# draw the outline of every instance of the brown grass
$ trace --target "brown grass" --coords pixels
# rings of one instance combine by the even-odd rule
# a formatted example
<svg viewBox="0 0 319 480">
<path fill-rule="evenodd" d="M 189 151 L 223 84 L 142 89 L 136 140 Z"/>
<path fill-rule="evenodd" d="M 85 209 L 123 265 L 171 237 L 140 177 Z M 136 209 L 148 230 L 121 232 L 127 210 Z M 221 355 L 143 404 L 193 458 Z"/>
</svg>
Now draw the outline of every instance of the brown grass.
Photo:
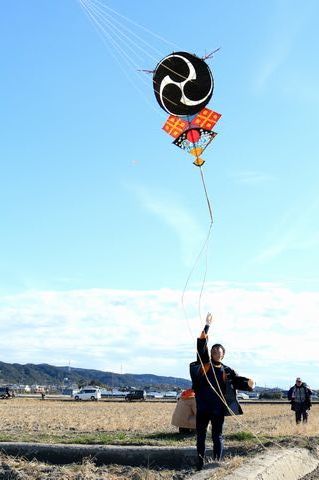
<svg viewBox="0 0 319 480">
<path fill-rule="evenodd" d="M 174 434 L 178 430 L 171 425 L 171 417 L 176 403 L 158 403 L 148 402 L 142 403 L 78 402 L 65 402 L 46 400 L 16 398 L 8 401 L 4 400 L 0 402 L 1 434 L 12 439 L 27 439 L 37 441 L 42 436 L 67 438 L 85 434 L 118 433 L 123 433 L 156 438 L 156 435 Z M 251 432 L 264 437 L 293 436 L 319 436 L 319 405 L 314 405 L 311 410 L 308 424 L 296 426 L 293 413 L 288 404 L 268 405 L 255 405 L 243 405 L 244 415 L 233 418 L 226 418 L 224 432 L 226 436 L 240 431 Z"/>
<path fill-rule="evenodd" d="M 184 472 L 174 472 L 170 470 L 159 470 L 157 471 L 144 468 L 120 466 L 114 465 L 97 467 L 91 460 L 86 459 L 80 464 L 73 464 L 62 466 L 50 465 L 42 462 L 34 461 L 29 461 L 19 458 L 10 457 L 0 454 L 0 478 L 7 480 L 88 480 L 170 480 L 174 479 L 178 480 L 184 478 Z"/>
<path fill-rule="evenodd" d="M 82 434 L 84 442 L 90 435 L 99 443 L 127 443 L 127 436 L 140 439 L 140 443 L 151 443 L 155 445 L 165 445 L 168 441 L 175 445 L 195 445 L 195 436 L 181 437 L 170 423 L 175 403 L 161 403 L 149 402 L 143 403 L 79 402 L 68 402 L 20 398 L 0 401 L 0 411 L 1 425 L 0 440 L 41 441 L 57 442 L 64 441 L 78 441 Z M 49 465 L 39 462 L 31 462 L 21 459 L 0 455 L 0 478 L 23 480 L 120 480 L 128 479 L 137 480 L 180 480 L 187 477 L 190 471 L 155 470 L 124 466 L 105 466 L 97 467 L 91 460 L 85 460 L 80 464 L 61 466 Z M 242 446 L 243 450 L 254 450 L 258 443 L 257 439 L 245 441 L 232 440 L 239 432 L 256 434 L 265 443 L 269 439 L 275 442 L 282 437 L 290 439 L 292 443 L 298 438 L 319 437 L 319 404 L 312 407 L 308 425 L 295 426 L 294 414 L 288 404 L 266 405 L 243 405 L 244 415 L 236 418 L 226 418 L 225 429 L 226 445 Z M 212 471 L 212 480 L 218 480 L 243 462 L 243 457 L 234 456 L 225 460 L 219 469 Z"/>
<path fill-rule="evenodd" d="M 67 437 L 85 434 L 90 434 L 122 432 L 140 434 L 154 434 L 158 432 L 177 432 L 170 424 L 171 415 L 175 405 L 171 403 L 136 403 L 84 402 L 66 402 L 17 398 L 13 400 L 0 402 L 1 436 L 9 435 L 16 439 L 28 438 L 37 441 L 38 437 L 45 435 L 51 437 L 58 436 Z"/>
<path fill-rule="evenodd" d="M 304 425 L 302 424 L 296 426 L 294 412 L 291 411 L 289 404 L 265 405 L 254 404 L 252 405 L 243 405 L 244 416 L 237 417 L 239 421 L 243 421 L 245 425 L 244 430 L 249 431 L 249 430 L 257 435 L 274 437 L 299 436 L 304 436 L 306 437 L 319 435 L 319 404 L 314 405 L 311 409 L 308 423 Z M 228 427 L 232 430 L 238 428 L 234 419 L 230 419 L 234 425 Z"/>
<path fill-rule="evenodd" d="M 29 461 L 0 454 L 0 478 L 7 480 L 94 480 L 181 480 L 190 477 L 194 470 L 185 470 L 177 471 L 165 469 L 153 470 L 144 468 L 114 465 L 106 466 L 97 466 L 89 459 L 84 459 L 81 464 L 72 464 L 64 466 L 49 465 L 45 463 L 36 461 Z M 230 458 L 226 457 L 217 470 L 211 470 L 210 480 L 219 480 L 223 479 L 225 475 L 242 465 L 244 461 L 243 457 L 234 456 Z"/>
</svg>

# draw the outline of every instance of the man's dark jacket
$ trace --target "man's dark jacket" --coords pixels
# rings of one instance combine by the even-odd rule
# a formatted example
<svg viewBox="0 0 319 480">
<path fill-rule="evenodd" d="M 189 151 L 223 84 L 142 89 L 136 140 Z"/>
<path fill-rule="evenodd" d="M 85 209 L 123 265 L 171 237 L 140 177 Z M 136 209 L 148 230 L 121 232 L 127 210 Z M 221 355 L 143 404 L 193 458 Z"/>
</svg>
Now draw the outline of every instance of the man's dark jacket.
<svg viewBox="0 0 319 480">
<path fill-rule="evenodd" d="M 224 375 L 224 380 L 223 385 L 220 385 L 221 389 L 223 392 L 228 408 L 224 404 L 224 415 L 231 415 L 230 410 L 235 414 L 239 415 L 243 413 L 236 396 L 236 390 L 238 389 L 248 391 L 253 391 L 248 385 L 248 378 L 239 376 L 233 369 L 221 363 L 221 369 L 223 369 Z M 201 389 L 206 388 L 208 383 L 202 364 L 207 368 L 212 368 L 208 351 L 206 338 L 197 338 L 197 361 L 190 363 L 190 373 L 192 381 L 192 387 L 195 392 L 195 396 L 199 394 Z"/>
<path fill-rule="evenodd" d="M 291 401 L 291 410 L 295 411 L 296 409 L 296 403 L 294 397 L 294 393 L 295 389 L 298 389 L 303 388 L 305 392 L 305 401 L 303 402 L 302 403 L 305 409 L 306 410 L 310 409 L 312 404 L 311 402 L 311 398 L 312 392 L 309 388 L 306 383 L 303 382 L 300 386 L 300 387 L 295 385 L 289 389 L 288 394 L 288 400 Z"/>
</svg>

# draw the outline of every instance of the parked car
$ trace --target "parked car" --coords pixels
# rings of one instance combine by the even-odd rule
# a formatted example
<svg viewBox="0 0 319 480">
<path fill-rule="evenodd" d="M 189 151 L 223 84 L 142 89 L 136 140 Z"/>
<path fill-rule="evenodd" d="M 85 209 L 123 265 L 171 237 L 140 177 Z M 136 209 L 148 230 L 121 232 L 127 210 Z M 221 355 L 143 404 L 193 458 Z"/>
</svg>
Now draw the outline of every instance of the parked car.
<svg viewBox="0 0 319 480">
<path fill-rule="evenodd" d="M 145 401 L 146 397 L 146 392 L 143 390 L 135 390 L 126 394 L 125 399 L 127 401 L 139 400 L 140 401 Z"/>
<path fill-rule="evenodd" d="M 259 398 L 259 393 L 257 392 L 250 392 L 248 393 L 249 399 L 254 400 L 258 400 Z"/>
<path fill-rule="evenodd" d="M 237 392 L 237 399 L 246 400 L 250 399 L 249 398 L 249 395 L 245 393 L 241 392 Z"/>
<path fill-rule="evenodd" d="M 101 391 L 99 388 L 95 387 L 84 387 L 78 392 L 74 395 L 74 399 L 77 401 L 82 400 L 87 400 L 96 401 L 101 399 Z"/>
<path fill-rule="evenodd" d="M 0 387 L 0 398 L 3 399 L 14 398 L 15 396 L 15 392 L 9 387 Z"/>
<path fill-rule="evenodd" d="M 147 398 L 163 398 L 164 393 L 153 391 L 151 391 L 146 394 Z"/>
<path fill-rule="evenodd" d="M 175 391 L 168 391 L 164 393 L 164 398 L 170 398 L 177 399 L 177 397 L 178 393 Z"/>
</svg>

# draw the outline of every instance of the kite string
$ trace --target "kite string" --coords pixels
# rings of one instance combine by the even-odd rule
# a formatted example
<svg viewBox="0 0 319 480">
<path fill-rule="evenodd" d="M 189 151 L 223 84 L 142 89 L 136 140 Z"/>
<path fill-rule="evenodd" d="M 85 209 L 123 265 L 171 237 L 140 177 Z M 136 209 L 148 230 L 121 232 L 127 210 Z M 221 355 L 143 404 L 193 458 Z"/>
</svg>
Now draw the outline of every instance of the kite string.
<svg viewBox="0 0 319 480">
<path fill-rule="evenodd" d="M 181 298 L 181 302 L 184 315 L 190 333 L 193 339 L 194 339 L 191 328 L 189 320 L 187 314 L 184 300 L 187 288 L 191 278 L 206 248 L 206 256 L 208 249 L 211 233 L 213 223 L 211 222 L 205 239 L 201 248 L 187 277 L 182 293 Z M 200 311 L 200 305 L 201 301 L 202 293 L 204 289 L 206 276 L 206 271 L 205 273 L 205 277 L 203 280 L 199 297 L 199 313 Z"/>
<path fill-rule="evenodd" d="M 130 63 L 136 70 L 141 71 L 138 65 L 134 61 L 132 57 L 134 54 L 137 59 L 139 55 L 138 55 L 137 49 L 153 60 L 157 61 L 154 55 L 145 50 L 142 46 L 142 44 L 146 45 L 148 48 L 160 53 L 160 52 L 134 32 L 126 27 L 117 20 L 111 17 L 109 13 L 104 13 L 101 7 L 104 4 L 102 4 L 96 0 L 79 0 L 81 6 L 105 37 L 110 41 L 127 63 Z M 174 70 L 167 63 L 165 68 L 170 72 L 184 80 L 185 80 L 185 76 L 179 72 Z M 124 49 L 129 50 L 133 55 L 128 54 Z M 133 38 L 134 36 L 140 43 L 139 45 Z M 119 42 L 125 43 L 123 48 Z M 124 29 L 130 36 L 130 37 L 124 33 Z M 115 13 L 115 11 L 107 7 L 107 8 Z M 113 37 L 109 31 L 107 30 L 111 30 Z M 169 100 L 174 104 L 171 99 L 167 98 Z M 152 73 L 153 73 L 153 70 L 148 70 Z M 117 27 L 118 24 L 121 28 L 121 29 Z M 114 37 L 118 38 L 117 42 Z M 164 99 L 166 97 L 162 95 Z"/>
<path fill-rule="evenodd" d="M 138 65 L 134 63 L 132 56 L 127 53 L 127 50 L 130 50 L 136 54 L 137 52 L 133 50 L 133 46 L 129 45 L 127 41 L 124 44 L 126 51 L 114 37 L 123 42 L 123 40 L 120 35 L 120 30 L 115 26 L 113 26 L 111 22 L 107 20 L 103 21 L 100 14 L 96 11 L 94 7 L 86 5 L 82 2 L 85 0 L 79 0 L 83 8 L 90 17 L 104 37 L 108 39 L 113 46 L 127 63 L 132 65 L 137 70 Z"/>
<path fill-rule="evenodd" d="M 134 88 L 139 93 L 154 112 L 158 115 L 162 117 L 163 115 L 154 106 L 150 101 L 148 97 L 145 92 L 140 89 L 125 69 L 113 50 L 109 45 L 108 40 L 112 46 L 113 45 L 114 49 L 118 51 L 120 57 L 130 66 L 132 66 L 132 62 L 129 57 L 126 53 L 117 43 L 105 29 L 100 23 L 94 15 L 83 2 L 85 0 L 79 0 L 81 6 L 84 12 L 89 19 L 104 45 L 108 50 L 118 64 L 120 68 L 128 80 Z M 139 80 L 145 83 L 139 75 Z M 134 74 L 137 74 L 136 70 L 133 69 Z M 149 86 L 148 82 L 146 86 Z"/>
<path fill-rule="evenodd" d="M 149 29 L 127 17 L 121 14 L 115 10 L 103 3 L 102 3 L 98 0 L 82 0 L 84 3 L 89 2 L 94 3 L 100 5 L 100 7 L 106 10 L 110 11 L 119 17 L 130 23 L 135 26 L 143 30 L 151 35 L 156 38 L 168 44 L 177 48 L 180 48 L 174 43 L 169 41 L 165 38 L 157 34 Z M 153 50 L 158 51 L 153 46 L 152 48 Z"/>
<path fill-rule="evenodd" d="M 188 276 L 183 290 L 181 299 L 184 316 L 187 322 L 188 328 L 194 341 L 194 338 L 187 315 L 184 302 L 184 298 L 188 284 L 195 269 L 204 251 L 206 250 L 205 259 L 205 269 L 202 283 L 199 295 L 198 304 L 199 317 L 201 321 L 201 303 L 203 291 L 205 286 L 208 267 L 208 249 L 213 223 L 213 217 L 211 203 L 208 195 L 203 172 L 201 166 L 200 167 L 201 176 L 209 211 L 211 221 L 209 227 L 207 235 L 193 266 Z M 266 451 L 270 450 L 269 447 L 265 446 L 257 434 L 250 428 L 246 422 L 241 421 L 235 413 L 229 406 L 222 391 L 213 366 L 211 358 L 210 360 L 210 364 L 216 384 L 218 387 L 219 393 L 215 388 L 209 379 L 202 360 L 196 347 L 197 355 L 200 361 L 203 372 L 210 387 L 219 398 L 229 413 L 230 416 L 240 427 L 249 431 L 257 441 L 258 444 Z M 284 447 L 274 440 L 270 440 L 270 443 L 278 447 L 283 451 Z M 287 459 L 285 458 L 286 463 L 291 467 Z M 206 345 L 207 347 L 207 340 Z"/>
<path fill-rule="evenodd" d="M 119 30 L 115 23 L 121 24 L 113 18 L 114 24 L 106 17 L 110 17 L 107 13 L 103 14 L 99 6 L 105 5 L 97 0 L 93 1 L 89 0 L 79 0 L 80 5 L 89 18 L 96 30 L 101 37 L 104 44 L 106 45 L 105 39 L 107 38 L 125 62 L 136 68 L 137 66 L 132 59 L 116 40 L 115 37 L 120 41 L 124 41 L 126 48 L 132 51 L 132 45 L 149 56 L 153 57 L 140 46 L 136 44 L 133 39 L 129 39 L 127 35 Z M 201 302 L 206 280 L 207 270 L 207 256 L 213 221 L 213 217 L 212 210 L 205 183 L 203 172 L 200 166 L 201 177 L 211 220 L 207 236 L 201 249 L 197 257 L 194 265 L 187 279 L 182 296 L 182 303 L 185 317 L 188 323 L 189 330 L 191 331 L 184 304 L 184 298 L 189 281 L 204 251 L 206 250 L 205 270 L 204 274 L 198 302 L 199 317 L 201 318 Z M 245 423 L 241 422 L 227 404 L 220 388 L 219 381 L 217 384 L 221 395 L 220 396 L 207 377 L 206 371 L 205 374 L 206 378 L 211 388 L 219 397 L 226 407 L 232 417 L 236 420 L 238 424 L 244 427 Z M 152 49 L 152 47 L 146 42 L 145 42 L 131 31 L 122 25 L 124 30 Z M 264 449 L 268 449 L 262 443 L 256 434 L 248 427 L 245 427 L 253 434 Z M 130 21 L 131 20 L 120 15 L 115 11 L 105 6 L 105 8 Z M 111 48 L 110 52 L 122 68 L 121 64 L 116 57 Z M 167 66 L 168 70 L 175 74 L 180 75 L 180 74 Z M 124 68 L 123 70 L 127 77 L 131 80 Z M 272 441 L 272 443 L 282 448 L 282 446 Z M 112 31 L 113 35 L 105 29 L 107 28 Z M 125 39 L 130 41 L 131 45 L 129 46 Z M 144 28 L 136 23 L 135 25 Z M 134 87 L 137 88 L 135 84 L 132 82 Z M 150 33 L 151 31 L 144 29 Z M 205 57 L 210 59 L 210 56 Z M 145 98 L 147 96 L 142 94 Z M 216 375 L 214 372 L 216 382 Z"/>
<path fill-rule="evenodd" d="M 141 93 L 144 98 L 148 98 L 135 84 L 122 66 L 113 50 L 114 49 L 123 60 L 127 64 L 136 71 L 142 71 L 134 58 L 140 61 L 143 57 L 137 52 L 139 51 L 153 59 L 155 59 L 154 55 L 145 50 L 142 45 L 146 45 L 149 49 L 158 52 L 158 50 L 152 47 L 149 43 L 122 24 L 109 13 L 103 11 L 103 7 L 108 10 L 127 20 L 130 20 L 108 7 L 97 0 L 78 0 L 80 5 L 90 20 L 106 47 L 108 41 L 111 45 L 110 52 L 120 66 L 126 76 L 136 89 Z M 184 80 L 185 76 L 171 68 L 167 63 L 165 69 Z M 163 98 L 170 101 L 173 105 L 177 105 L 171 99 L 162 94 Z M 131 22 L 140 28 L 141 26 L 132 22 Z M 145 84 L 141 77 L 138 78 Z M 136 39 L 140 42 L 138 43 L 133 39 Z M 149 86 L 148 81 L 146 86 Z M 209 145 L 207 144 L 205 148 Z"/>
<path fill-rule="evenodd" d="M 87 4 L 87 8 L 91 10 L 96 17 L 99 18 L 100 22 L 112 30 L 114 35 L 129 48 L 134 55 L 138 58 L 138 54 L 137 50 L 139 50 L 147 56 L 153 60 L 157 59 L 154 56 L 142 47 L 142 44 L 146 45 L 150 50 L 153 48 L 149 43 L 119 22 L 108 14 L 103 12 L 99 6 L 95 6 L 92 2 L 92 4 Z M 139 42 L 138 44 L 134 39 L 135 37 Z M 140 61 L 145 58 L 140 57 Z M 128 36 L 125 32 L 126 31 L 130 36 Z M 117 25 L 119 25 L 119 29 Z"/>
<path fill-rule="evenodd" d="M 212 224 L 213 222 L 213 217 L 211 204 L 209 198 L 207 191 L 207 190 L 204 177 L 203 171 L 200 165 L 200 170 L 201 178 L 204 190 L 207 203 L 209 211 L 211 222 Z"/>
<path fill-rule="evenodd" d="M 79 0 L 81 7 L 90 20 L 105 46 L 107 47 L 113 57 L 119 65 L 122 71 L 136 90 L 140 93 L 155 112 L 162 117 L 163 113 L 158 111 L 148 100 L 148 96 L 138 88 L 135 82 L 134 83 L 114 53 L 113 49 L 109 47 L 107 42 L 109 42 L 117 52 L 120 57 L 132 68 L 133 67 L 134 74 L 140 71 L 139 66 L 135 63 L 133 59 L 127 52 L 127 50 L 132 50 L 132 46 L 125 42 L 123 47 L 114 37 L 114 36 L 118 38 L 118 40 L 122 41 L 119 34 L 119 30 L 117 27 L 113 27 L 110 21 L 103 21 L 103 17 L 94 8 L 89 2 L 88 0 Z M 141 81 L 149 87 L 149 82 L 144 81 L 139 75 L 139 80 Z M 146 55 L 148 53 L 143 49 L 142 49 Z M 173 69 L 171 72 L 177 74 Z M 133 45 L 138 46 L 134 41 Z M 168 99 L 163 94 L 163 98 Z M 124 33 L 123 35 L 128 38 Z"/>
<path fill-rule="evenodd" d="M 242 422 L 235 413 L 229 406 L 226 401 L 225 397 L 222 391 L 213 366 L 211 358 L 210 360 L 210 364 L 214 377 L 216 383 L 218 387 L 220 394 L 219 394 L 210 381 L 208 377 L 202 360 L 197 349 L 197 354 L 200 361 L 203 372 L 208 383 L 210 387 L 214 392 L 220 399 L 228 411 L 231 418 L 239 424 L 242 428 L 246 428 L 254 437 L 262 448 L 266 451 L 270 451 L 270 448 L 263 443 L 260 439 L 258 435 L 250 428 L 246 422 Z M 294 466 L 292 466 L 288 459 L 284 455 L 284 460 L 288 466 L 288 472 L 291 468 L 296 476 L 297 472 L 295 470 Z M 284 450 L 284 446 L 273 440 L 269 438 L 269 443 L 278 447 L 282 450 Z M 297 454 L 296 456 L 302 460 L 301 455 Z M 206 345 L 207 347 L 207 340 Z"/>
<path fill-rule="evenodd" d="M 239 424 L 242 428 L 246 428 L 254 437 L 262 448 L 266 451 L 270 450 L 260 439 L 258 435 L 250 428 L 246 422 L 241 421 L 235 413 L 229 406 L 227 403 L 219 382 L 217 378 L 215 370 L 214 370 L 211 358 L 210 358 L 209 362 L 213 373 L 215 382 L 218 387 L 219 394 L 209 379 L 201 357 L 199 353 L 198 349 L 196 349 L 203 373 L 210 387 L 223 403 L 229 413 L 230 417 Z M 291 468 L 293 471 L 295 475 L 296 473 L 295 468 L 291 465 L 286 457 L 284 457 L 284 460 L 288 466 L 288 472 Z M 278 447 L 282 450 L 284 450 L 284 447 L 274 440 L 270 439 L 269 442 L 274 445 Z M 302 458 L 298 453 L 297 455 L 302 461 Z M 208 348 L 207 339 L 206 340 L 206 348 Z"/>
</svg>

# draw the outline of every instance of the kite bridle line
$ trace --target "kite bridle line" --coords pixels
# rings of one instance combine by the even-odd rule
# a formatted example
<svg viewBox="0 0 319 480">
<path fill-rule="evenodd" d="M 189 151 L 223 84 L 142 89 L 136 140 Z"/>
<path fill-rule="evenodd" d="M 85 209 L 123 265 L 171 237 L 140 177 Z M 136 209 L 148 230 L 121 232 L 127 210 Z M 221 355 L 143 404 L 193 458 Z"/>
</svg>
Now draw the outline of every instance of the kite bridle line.
<svg viewBox="0 0 319 480">
<path fill-rule="evenodd" d="M 89 19 L 104 44 L 134 88 L 143 96 L 146 101 L 157 114 L 161 116 L 163 115 L 157 110 L 149 100 L 148 96 L 138 88 L 126 71 L 112 49 L 108 46 L 110 42 L 114 49 L 127 65 L 133 68 L 135 72 L 153 73 L 155 71 L 140 69 L 138 64 L 135 63 L 132 58 L 120 44 L 119 41 L 123 40 L 120 35 L 130 42 L 125 41 L 125 48 L 136 55 L 137 49 L 141 50 L 144 54 L 148 56 L 157 63 L 157 57 L 149 53 L 126 35 L 119 28 L 112 24 L 111 20 L 105 17 L 101 8 L 96 4 L 103 5 L 99 2 L 90 0 L 78 0 L 82 9 Z M 128 30 L 131 35 L 135 37 L 156 52 L 162 53 L 152 47 L 149 43 L 145 42 L 142 38 L 136 35 L 130 30 Z M 184 79 L 179 73 L 167 66 L 167 70 Z M 162 94 L 163 98 L 175 106 L 177 106 L 177 104 L 169 98 Z M 139 78 L 143 84 L 149 86 L 149 82 L 144 81 L 139 75 Z M 144 28 L 134 22 L 130 22 L 135 25 Z M 106 7 L 115 13 L 115 11 Z M 120 17 L 126 18 L 119 14 Z M 118 41 L 113 37 L 115 36 L 118 40 Z"/>
<path fill-rule="evenodd" d="M 163 52 L 161 52 L 132 31 L 126 27 L 108 13 L 102 9 L 106 9 L 136 26 L 143 29 L 157 38 L 167 43 L 176 47 L 176 45 L 155 34 L 149 30 L 112 9 L 103 4 L 97 0 L 78 0 L 83 10 L 90 20 L 102 39 L 103 43 L 106 45 L 105 39 L 109 41 L 114 48 L 126 63 L 134 67 L 135 71 L 143 71 L 148 73 L 152 73 L 156 70 L 143 70 L 133 61 L 131 57 L 120 44 L 119 41 L 125 42 L 125 48 L 131 51 L 136 57 L 138 49 L 157 63 L 157 58 L 151 53 L 146 50 L 133 40 L 134 36 L 142 45 L 142 43 L 157 54 L 163 55 Z M 166 65 L 167 70 L 184 80 L 186 78 L 178 72 Z M 126 75 L 128 76 L 118 59 L 110 49 L 111 53 Z M 176 105 L 172 100 L 163 95 L 163 99 L 170 101 L 171 104 Z M 131 38 L 122 31 L 125 30 L 131 35 Z M 118 24 L 122 29 L 118 28 Z M 148 83 L 142 82 L 148 85 Z M 118 39 L 117 41 L 114 37 Z"/>
<path fill-rule="evenodd" d="M 108 14 L 103 12 L 103 11 L 98 5 L 93 3 L 89 4 L 86 0 L 79 0 L 82 6 L 96 18 L 100 28 L 109 39 L 112 31 L 115 38 L 124 43 L 125 47 L 133 53 L 137 58 L 139 50 L 144 55 L 154 60 L 155 56 L 143 48 L 142 44 L 146 45 L 151 50 L 153 49 L 157 54 L 160 53 L 157 49 L 153 48 L 149 43 L 145 41 L 138 35 L 137 35 L 132 31 L 127 28 Z M 125 29 L 131 36 L 130 38 L 124 31 Z M 140 43 L 139 45 L 133 38 L 134 36 Z M 117 42 L 117 47 L 123 51 L 122 46 L 121 48 Z M 139 58 L 144 60 L 144 56 Z M 125 51 L 124 55 L 128 56 Z M 111 39 L 115 42 L 114 38 Z M 120 25 L 120 29 L 117 25 Z"/>
<path fill-rule="evenodd" d="M 145 31 L 154 37 L 172 46 L 176 46 L 176 44 L 167 40 L 167 39 L 155 33 L 149 29 L 127 17 L 121 14 L 115 10 L 108 6 L 98 0 L 79 0 L 82 2 L 86 4 L 87 3 L 95 3 L 96 5 L 100 5 L 101 10 L 107 10 L 111 12 L 117 16 L 121 18 L 135 26 Z M 153 47 L 152 48 L 153 50 L 157 50 Z"/>
<path fill-rule="evenodd" d="M 155 61 L 157 61 L 157 57 L 150 53 L 133 40 L 134 36 L 142 45 L 142 43 L 158 54 L 162 55 L 162 52 L 155 48 L 138 35 L 126 27 L 108 13 L 102 9 L 108 10 L 136 26 L 143 29 L 163 41 L 177 47 L 171 42 L 166 41 L 163 37 L 158 36 L 149 30 L 112 9 L 103 4 L 97 0 L 78 0 L 82 8 L 91 21 L 105 44 L 105 38 L 111 43 L 125 62 L 133 66 L 136 71 L 143 71 L 149 73 L 155 72 L 151 70 L 141 70 L 137 64 L 133 61 L 131 57 L 121 46 L 119 41 L 125 42 L 125 48 L 129 50 L 136 55 L 138 50 Z M 172 73 L 184 80 L 186 78 L 168 65 L 164 67 Z M 162 95 L 164 99 L 177 106 L 172 100 Z M 116 61 L 121 65 L 117 58 L 111 50 L 111 52 Z M 126 30 L 131 36 L 131 38 L 125 33 L 122 30 Z M 123 29 L 121 30 L 117 25 Z M 117 41 L 114 37 L 118 39 Z"/>
<path fill-rule="evenodd" d="M 140 89 L 127 72 L 118 57 L 119 56 L 135 73 L 139 70 L 139 65 L 137 65 L 119 43 L 106 28 L 111 24 L 110 20 L 107 24 L 106 21 L 96 9 L 95 5 L 93 4 L 91 0 L 78 0 L 80 6 L 98 34 L 101 40 L 120 68 L 133 87 L 135 88 L 148 104 L 151 109 L 155 111 L 157 115 L 163 116 L 161 112 L 157 109 L 149 99 L 148 95 Z M 140 81 L 149 88 L 149 82 L 145 81 L 142 76 L 138 75 Z M 130 48 L 126 41 L 125 46 L 126 49 Z M 114 53 L 114 49 L 118 54 L 118 56 Z M 119 38 L 118 34 L 115 35 Z M 137 47 L 136 43 L 133 44 Z M 113 30 L 113 36 L 114 34 L 114 28 Z M 142 51 L 146 53 L 144 49 Z M 152 58 L 155 59 L 154 55 Z"/>
<path fill-rule="evenodd" d="M 163 56 L 163 52 L 161 52 L 118 20 L 115 15 L 120 18 L 145 31 L 164 42 L 180 50 L 177 45 L 158 35 L 104 4 L 98 0 L 77 0 L 80 6 L 114 59 L 135 89 L 140 93 L 151 107 L 157 114 L 161 113 L 150 103 L 149 98 L 136 84 L 123 66 L 118 57 L 122 58 L 123 61 L 136 72 L 143 71 L 137 63 L 133 59 L 133 54 L 137 58 L 139 50 L 144 56 L 146 55 L 156 62 L 158 57 L 154 57 L 154 52 Z M 186 78 L 168 65 L 166 65 L 167 72 L 170 72 L 184 80 Z M 163 99 L 169 101 L 172 105 L 177 106 L 177 104 L 169 98 L 162 94 Z M 149 83 L 145 81 L 139 76 L 139 80 L 149 87 Z M 211 58 L 216 50 L 207 56 L 202 59 Z M 150 50 L 148 51 L 142 47 L 143 43 Z M 156 70 L 144 70 L 152 74 Z M 144 58 L 140 56 L 140 62 Z M 191 79 L 188 81 L 192 82 L 195 80 Z M 127 52 L 132 52 L 132 56 Z M 113 52 L 117 52 L 118 56 Z"/>
</svg>

